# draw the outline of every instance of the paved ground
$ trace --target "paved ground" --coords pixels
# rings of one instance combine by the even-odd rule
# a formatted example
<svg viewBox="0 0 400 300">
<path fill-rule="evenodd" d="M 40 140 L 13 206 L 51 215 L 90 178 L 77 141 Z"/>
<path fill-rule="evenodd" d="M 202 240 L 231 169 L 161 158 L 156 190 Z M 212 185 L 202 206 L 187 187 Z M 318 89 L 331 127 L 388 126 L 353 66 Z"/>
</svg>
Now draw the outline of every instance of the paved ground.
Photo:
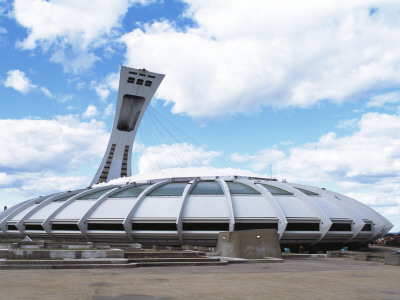
<svg viewBox="0 0 400 300">
<path fill-rule="evenodd" d="M 0 299 L 55 299 L 132 300 L 143 299 L 149 300 L 166 299 L 400 299 L 400 267 L 390 266 L 375 262 L 362 262 L 338 258 L 336 259 L 292 259 L 276 264 L 239 264 L 223 266 L 177 267 L 155 267 L 130 269 L 60 270 L 9 270 L 0 272 Z"/>
</svg>

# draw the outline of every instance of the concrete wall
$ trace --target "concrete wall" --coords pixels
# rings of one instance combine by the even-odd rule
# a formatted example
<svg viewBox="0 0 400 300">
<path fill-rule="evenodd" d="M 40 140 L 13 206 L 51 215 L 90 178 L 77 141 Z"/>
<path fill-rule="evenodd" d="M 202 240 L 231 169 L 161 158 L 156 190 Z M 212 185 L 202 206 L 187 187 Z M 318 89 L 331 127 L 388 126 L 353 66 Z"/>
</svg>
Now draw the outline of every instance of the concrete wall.
<svg viewBox="0 0 400 300">
<path fill-rule="evenodd" d="M 385 259 L 385 264 L 388 265 L 400 266 L 400 255 L 387 255 Z"/>
<path fill-rule="evenodd" d="M 124 251 L 119 249 L 103 250 L 26 250 L 28 249 L 23 250 L 17 249 L 19 250 L 0 250 L 0 258 L 19 259 L 62 259 L 66 258 L 73 259 L 80 259 L 103 258 L 124 258 Z"/>
<path fill-rule="evenodd" d="M 361 252 L 351 251 L 327 251 L 327 257 L 330 258 L 348 258 L 353 259 L 359 261 L 376 261 L 385 263 L 387 265 L 392 265 L 399 266 L 400 264 L 400 255 L 394 255 L 382 253 Z"/>
<path fill-rule="evenodd" d="M 282 255 L 278 235 L 276 229 L 257 229 L 255 230 L 248 230 L 232 232 L 220 232 L 218 239 L 217 250 L 220 256 L 245 258 L 252 259 L 258 259 L 268 257 L 282 258 Z"/>
</svg>

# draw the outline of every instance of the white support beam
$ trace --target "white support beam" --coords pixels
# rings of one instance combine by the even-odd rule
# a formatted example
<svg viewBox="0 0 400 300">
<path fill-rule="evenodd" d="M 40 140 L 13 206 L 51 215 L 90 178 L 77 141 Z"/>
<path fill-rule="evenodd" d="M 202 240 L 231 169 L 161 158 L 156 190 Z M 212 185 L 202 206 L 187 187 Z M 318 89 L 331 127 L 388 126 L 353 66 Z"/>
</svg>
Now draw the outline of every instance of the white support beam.
<svg viewBox="0 0 400 300">
<path fill-rule="evenodd" d="M 134 204 L 131 209 L 128 213 L 123 222 L 123 226 L 126 232 L 129 239 L 133 240 L 131 232 L 132 230 L 132 218 L 135 213 L 143 201 L 146 197 L 146 195 L 154 190 L 159 187 L 172 181 L 169 179 L 154 184 L 145 189 L 138 197 L 136 202 Z"/>
<path fill-rule="evenodd" d="M 232 201 L 230 193 L 229 188 L 224 180 L 220 179 L 216 179 L 216 181 L 220 186 L 224 192 L 224 196 L 226 200 L 226 202 L 228 209 L 230 222 L 229 223 L 229 231 L 232 232 L 234 231 L 235 221 L 233 207 Z"/>
<path fill-rule="evenodd" d="M 332 224 L 331 220 L 321 208 L 310 199 L 307 195 L 295 188 L 287 184 L 276 181 L 268 181 L 268 185 L 270 185 L 287 191 L 291 193 L 299 199 L 306 206 L 317 215 L 320 219 L 320 236 L 311 244 L 313 245 L 320 241 L 328 232 Z"/>
<path fill-rule="evenodd" d="M 38 197 L 31 200 L 29 200 L 25 202 L 21 205 L 16 208 L 10 213 L 1 220 L 0 224 L 0 228 L 6 235 L 7 231 L 7 222 L 24 210 L 33 205 L 38 201 L 40 200 L 44 200 L 54 195 L 54 194 L 43 197 Z M 23 232 L 20 233 L 23 234 Z"/>
<path fill-rule="evenodd" d="M 374 210 L 363 204 L 351 198 L 344 195 L 339 194 L 329 190 L 326 190 L 327 193 L 332 195 L 343 201 L 348 205 L 361 212 L 367 216 L 369 220 L 373 221 L 372 231 L 372 235 L 365 242 L 372 241 L 386 234 L 394 226 Z"/>
<path fill-rule="evenodd" d="M 51 236 L 51 222 L 55 216 L 68 206 L 78 199 L 87 195 L 103 190 L 111 188 L 117 186 L 113 186 L 112 185 L 108 186 L 104 186 L 99 188 L 93 189 L 89 189 L 77 194 L 69 199 L 52 212 L 43 222 L 42 224 L 41 224 L 44 230 Z"/>
<path fill-rule="evenodd" d="M 87 232 L 87 225 L 86 221 L 89 216 L 106 200 L 107 200 L 109 196 L 115 193 L 120 191 L 119 187 L 115 187 L 115 188 L 107 192 L 100 197 L 95 202 L 86 212 L 77 223 L 78 228 L 79 228 L 86 239 L 88 239 Z"/>
<path fill-rule="evenodd" d="M 287 222 L 287 220 L 281 208 L 272 194 L 265 188 L 259 184 L 255 184 L 254 181 L 250 180 L 239 179 L 235 180 L 235 181 L 249 186 L 254 189 L 261 193 L 263 197 L 265 197 L 268 202 L 272 207 L 276 216 L 278 219 L 278 234 L 280 240 L 286 228 Z M 268 181 L 261 181 L 263 182 L 258 182 L 261 183 L 268 184 Z"/>
<path fill-rule="evenodd" d="M 348 216 L 348 218 L 352 220 L 352 236 L 344 242 L 345 243 L 355 238 L 361 231 L 365 224 L 365 222 L 347 205 L 341 201 L 340 201 L 330 193 L 327 193 L 325 189 L 318 188 L 310 186 L 291 183 L 287 183 L 296 188 L 305 189 L 318 194 L 325 199 L 338 208 L 344 215 Z"/>
<path fill-rule="evenodd" d="M 57 194 L 51 197 L 50 197 L 37 205 L 31 210 L 23 217 L 20 220 L 16 225 L 17 228 L 24 234 L 26 234 L 24 224 L 27 219 L 28 221 L 30 217 L 43 208 L 54 201 L 65 197 L 68 196 L 68 192 L 62 192 L 64 193 Z M 76 195 L 75 190 L 71 195 L 72 198 L 75 194 Z M 79 192 L 84 191 L 87 189 L 82 189 L 77 191 Z"/>
<path fill-rule="evenodd" d="M 182 222 L 182 218 L 186 202 L 187 199 L 191 191 L 197 183 L 198 181 L 199 183 L 199 179 L 195 179 L 195 180 L 190 181 L 186 186 L 184 190 L 182 195 L 181 200 L 180 210 L 178 216 L 176 220 L 176 225 L 180 242 L 183 243 L 183 237 L 182 233 L 183 229 Z"/>
</svg>

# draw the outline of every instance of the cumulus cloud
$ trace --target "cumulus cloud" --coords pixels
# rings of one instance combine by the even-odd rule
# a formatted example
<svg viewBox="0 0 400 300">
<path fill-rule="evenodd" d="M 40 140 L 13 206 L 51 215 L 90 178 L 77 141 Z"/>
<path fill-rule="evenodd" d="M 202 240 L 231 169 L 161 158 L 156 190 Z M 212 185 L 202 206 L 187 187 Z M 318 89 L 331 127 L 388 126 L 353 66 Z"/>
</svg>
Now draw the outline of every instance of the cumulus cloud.
<svg viewBox="0 0 400 300">
<path fill-rule="evenodd" d="M 389 93 L 386 93 L 379 95 L 371 97 L 371 99 L 367 102 L 366 106 L 369 107 L 381 107 L 385 105 L 386 104 L 391 104 L 400 102 L 400 92 L 393 92 Z"/>
<path fill-rule="evenodd" d="M 374 91 L 379 91 L 399 85 L 400 58 L 397 54 L 400 44 L 400 40 L 392 38 L 400 34 L 400 3 L 392 0 L 382 1 L 375 0 L 337 1 L 332 2 L 298 1 L 211 1 L 186 0 L 187 6 L 185 16 L 192 19 L 196 26 L 177 29 L 174 23 L 167 21 L 145 24 L 120 38 L 127 48 L 126 61 L 128 65 L 137 65 L 168 74 L 159 89 L 158 97 L 173 103 L 173 113 L 185 113 L 194 117 L 211 117 L 224 114 L 247 113 L 259 110 L 262 106 L 285 107 L 289 106 L 308 107 L 322 100 L 341 102 L 362 97 Z M 371 14 L 371 7 L 379 8 Z"/>
<path fill-rule="evenodd" d="M 89 67 L 96 61 L 101 59 L 92 51 L 107 44 L 110 40 L 109 38 L 115 35 L 122 18 L 126 13 L 129 7 L 135 4 L 145 5 L 152 1 L 138 0 L 118 0 L 114 1 L 90 0 L 74 0 L 66 1 L 54 0 L 50 1 L 38 0 L 15 0 L 14 5 L 14 16 L 16 21 L 28 31 L 27 37 L 23 40 L 16 43 L 18 47 L 25 50 L 32 50 L 40 46 L 45 51 L 50 50 L 52 54 L 51 60 L 55 62 L 61 63 L 66 71 L 76 72 Z"/>
<path fill-rule="evenodd" d="M 63 171 L 78 167 L 90 161 L 95 157 L 102 157 L 109 136 L 105 129 L 105 123 L 92 120 L 89 122 L 82 122 L 74 116 L 68 115 L 66 116 L 60 116 L 50 120 L 32 120 L 30 119 L 0 120 L 0 132 L 2 132 L 2 138 L 0 141 L 0 169 L 7 173 L 14 172 L 39 172 L 43 170 L 56 171 Z"/>
<path fill-rule="evenodd" d="M 46 88 L 45 87 L 41 87 L 40 89 L 43 94 L 47 97 L 50 98 L 54 98 L 54 97 L 50 91 Z"/>
<path fill-rule="evenodd" d="M 373 112 L 364 114 L 357 122 L 357 130 L 350 135 L 341 137 L 332 132 L 325 135 L 315 142 L 290 148 L 286 155 L 274 148 L 262 150 L 255 154 L 236 154 L 232 156 L 232 160 L 246 162 L 251 169 L 257 171 L 267 170 L 261 168 L 257 161 L 272 161 L 275 177 L 284 178 L 292 182 L 299 182 L 341 190 L 356 199 L 371 206 L 394 222 L 399 222 L 399 216 L 394 214 L 400 207 L 400 116 Z"/>
<path fill-rule="evenodd" d="M 91 118 L 95 117 L 98 113 L 97 107 L 93 105 L 88 105 L 87 109 L 86 110 L 82 115 L 83 118 Z"/>
<path fill-rule="evenodd" d="M 106 118 L 114 114 L 114 104 L 112 103 L 108 104 L 107 106 L 104 110 L 103 117 Z"/>
<path fill-rule="evenodd" d="M 7 73 L 7 77 L 4 82 L 4 86 L 12 88 L 19 92 L 23 94 L 27 94 L 35 90 L 37 90 L 41 92 L 47 97 L 53 99 L 54 95 L 45 87 L 40 87 L 40 88 L 36 85 L 32 83 L 32 81 L 28 78 L 24 72 L 16 69 L 14 70 L 9 70 Z"/>
<path fill-rule="evenodd" d="M 110 93 L 110 91 L 116 91 L 118 90 L 119 82 L 119 73 L 111 73 L 105 77 L 100 83 L 98 83 L 94 81 L 90 84 L 95 90 L 96 94 L 99 96 L 102 101 L 105 101 L 108 97 Z"/>
<path fill-rule="evenodd" d="M 366 113 L 358 122 L 358 130 L 351 135 L 342 137 L 337 137 L 335 133 L 331 132 L 321 137 L 317 142 L 311 143 L 296 147 L 291 148 L 288 156 L 275 164 L 275 169 L 280 170 L 281 175 L 286 174 L 290 174 L 296 180 L 305 181 L 317 178 L 321 181 L 325 180 L 346 181 L 352 181 L 360 183 L 372 184 L 386 178 L 396 177 L 400 170 L 400 115 L 394 115 L 374 113 Z"/>
<path fill-rule="evenodd" d="M 19 92 L 23 94 L 26 94 L 33 90 L 37 88 L 37 86 L 33 84 L 29 78 L 27 78 L 24 72 L 16 69 L 14 70 L 9 70 L 7 73 L 7 77 L 5 81 L 4 82 L 4 86 L 12 88 Z"/>
<path fill-rule="evenodd" d="M 13 180 L 9 187 L 3 188 L 3 192 L 11 193 L 15 193 L 18 195 L 30 195 L 24 197 L 31 197 L 31 199 L 33 195 L 45 195 L 54 192 L 58 192 L 82 188 L 89 184 L 91 178 L 84 176 L 74 176 L 58 175 L 48 171 L 42 171 L 44 172 L 21 173 L 13 174 L 8 176 Z"/>
<path fill-rule="evenodd" d="M 281 160 L 285 157 L 284 152 L 276 149 L 264 149 L 255 154 L 245 154 L 233 153 L 231 156 L 231 160 L 237 162 L 250 164 L 249 165 L 251 169 L 257 172 L 264 170 L 271 164 Z"/>
<path fill-rule="evenodd" d="M 205 151 L 203 148 L 188 144 L 185 143 L 181 144 L 176 143 L 171 145 L 164 145 L 146 147 L 138 162 L 139 173 L 142 174 L 169 168 L 184 167 L 205 166 L 209 165 L 212 160 L 220 155 L 221 153 L 214 151 Z"/>
</svg>

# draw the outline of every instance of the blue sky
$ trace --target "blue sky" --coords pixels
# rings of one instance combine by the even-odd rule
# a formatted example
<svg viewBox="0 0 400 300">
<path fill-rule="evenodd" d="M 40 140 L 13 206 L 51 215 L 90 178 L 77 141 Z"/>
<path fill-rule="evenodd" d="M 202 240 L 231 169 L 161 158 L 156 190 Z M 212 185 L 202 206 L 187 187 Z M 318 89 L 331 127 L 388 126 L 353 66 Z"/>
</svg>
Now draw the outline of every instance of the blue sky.
<svg viewBox="0 0 400 300">
<path fill-rule="evenodd" d="M 326 187 L 353 197 L 379 211 L 395 225 L 393 232 L 400 229 L 400 2 L 392 0 L 314 1 L 224 1 L 192 0 L 178 1 L 134 0 L 94 1 L 74 0 L 24 0 L 8 1 L 0 0 L 0 205 L 10 205 L 33 196 L 88 186 L 104 153 L 112 124 L 116 99 L 119 67 L 125 65 L 166 74 L 139 131 L 134 152 L 133 170 L 137 174 L 168 174 L 164 169 L 225 168 L 237 174 L 256 174 L 294 182 Z"/>
</svg>

